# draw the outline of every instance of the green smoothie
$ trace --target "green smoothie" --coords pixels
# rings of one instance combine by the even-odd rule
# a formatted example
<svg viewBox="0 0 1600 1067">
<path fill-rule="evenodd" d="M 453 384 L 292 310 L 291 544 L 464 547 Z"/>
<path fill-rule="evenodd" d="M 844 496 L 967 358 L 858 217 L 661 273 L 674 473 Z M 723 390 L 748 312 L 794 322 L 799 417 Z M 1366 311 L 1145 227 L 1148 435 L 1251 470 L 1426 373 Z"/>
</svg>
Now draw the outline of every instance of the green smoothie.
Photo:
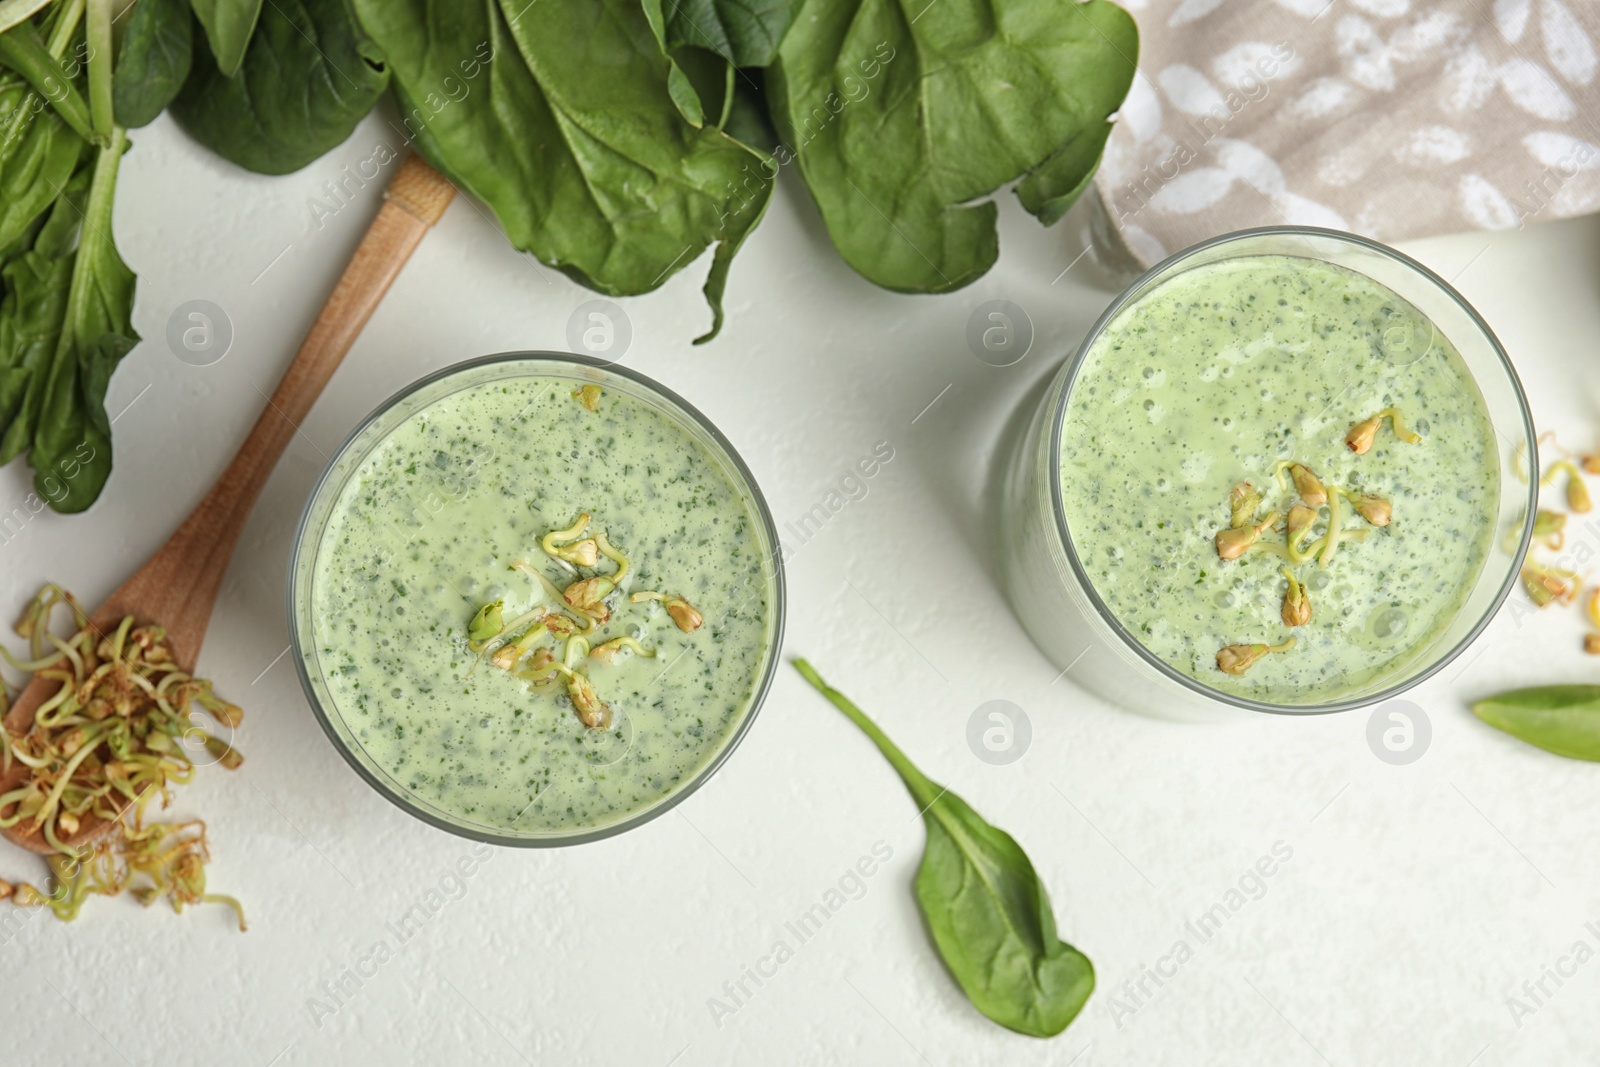
<svg viewBox="0 0 1600 1067">
<path fill-rule="evenodd" d="M 1126 630 L 1158 659 L 1208 686 L 1255 700 L 1292 705 L 1323 703 L 1399 675 L 1424 653 L 1462 606 L 1488 555 L 1496 522 L 1500 471 L 1494 434 L 1476 383 L 1455 349 L 1417 310 L 1386 287 L 1347 269 L 1306 259 L 1270 255 L 1221 261 L 1173 276 L 1120 313 L 1088 351 L 1068 399 L 1061 454 L 1063 500 L 1071 541 L 1095 591 Z"/>
<path fill-rule="evenodd" d="M 557 834 L 608 827 L 654 806 L 697 777 L 748 717 L 773 649 L 772 590 L 752 500 L 677 418 L 634 396 L 552 375 L 484 381 L 435 400 L 389 430 L 344 483 L 315 550 L 310 596 L 315 650 L 307 650 L 308 670 L 323 677 L 332 709 L 390 784 L 450 821 L 518 834 Z"/>
</svg>

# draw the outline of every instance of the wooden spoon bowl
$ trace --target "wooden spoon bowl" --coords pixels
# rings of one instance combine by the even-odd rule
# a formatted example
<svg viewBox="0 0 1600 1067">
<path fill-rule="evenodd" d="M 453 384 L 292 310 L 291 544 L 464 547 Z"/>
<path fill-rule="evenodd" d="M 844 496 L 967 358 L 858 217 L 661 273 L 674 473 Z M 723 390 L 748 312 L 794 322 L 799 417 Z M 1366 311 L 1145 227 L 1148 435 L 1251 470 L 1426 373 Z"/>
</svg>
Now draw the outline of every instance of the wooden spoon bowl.
<svg viewBox="0 0 1600 1067">
<path fill-rule="evenodd" d="M 185 672 L 193 673 L 218 592 L 236 543 L 265 482 L 302 421 L 419 242 L 448 206 L 456 189 L 418 157 L 406 159 L 386 191 L 384 203 L 270 400 L 231 462 L 201 502 L 161 548 L 90 615 L 90 626 L 103 635 L 113 633 L 127 615 L 138 623 L 163 625 L 174 662 Z M 22 691 L 2 722 L 11 736 L 22 736 L 33 728 L 36 709 L 59 689 L 59 682 L 35 677 Z M 55 853 L 31 818 L 0 831 L 10 841 L 38 854 Z M 61 836 L 62 843 L 75 849 L 95 842 L 115 821 L 84 816 L 75 834 Z M 10 773 L 0 774 L 0 795 L 23 784 L 30 769 L 14 761 Z M 14 803 L 0 810 L 0 818 L 12 814 Z"/>
</svg>

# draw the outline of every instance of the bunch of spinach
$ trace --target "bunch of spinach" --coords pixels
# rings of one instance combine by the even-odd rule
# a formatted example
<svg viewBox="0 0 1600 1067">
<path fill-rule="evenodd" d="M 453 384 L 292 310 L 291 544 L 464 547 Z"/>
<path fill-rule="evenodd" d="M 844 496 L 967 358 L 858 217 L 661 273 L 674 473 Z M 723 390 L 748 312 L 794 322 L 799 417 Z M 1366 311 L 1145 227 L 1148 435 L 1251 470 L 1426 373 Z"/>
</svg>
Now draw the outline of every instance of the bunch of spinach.
<svg viewBox="0 0 1600 1067">
<path fill-rule="evenodd" d="M 925 777 L 875 724 L 843 694 L 831 688 L 804 659 L 794 665 L 809 682 L 871 738 L 901 778 L 923 815 L 928 840 L 916 883 L 916 895 L 928 929 L 948 969 L 975 1006 L 990 1019 L 1016 1032 L 1039 1037 L 1054 1036 L 1066 1028 L 1080 1012 L 1094 988 L 1094 969 L 1087 956 L 1058 938 L 1047 892 L 1024 851 L 1010 835 L 986 822 L 959 797 Z"/>
<path fill-rule="evenodd" d="M 647 292 L 715 245 L 705 289 L 716 335 L 722 321 L 721 300 L 732 258 L 763 215 L 779 170 L 796 161 L 835 244 L 850 266 L 881 286 L 906 292 L 940 292 L 966 285 L 990 268 L 998 253 L 992 192 L 1013 181 L 1023 206 L 1049 225 L 1087 188 L 1134 72 L 1138 37 L 1130 16 L 1107 0 L 613 0 L 555 4 L 508 0 L 274 0 L 192 0 L 210 48 L 195 35 L 193 68 L 173 110 L 192 135 L 231 160 L 266 174 L 298 169 L 349 134 L 391 78 L 401 115 L 392 132 L 492 210 L 513 244 L 591 288 L 614 296 Z"/>
<path fill-rule="evenodd" d="M 704 288 L 713 322 L 697 344 L 717 335 L 731 261 L 763 216 L 780 170 L 795 161 L 835 244 L 850 266 L 879 285 L 905 292 L 942 292 L 970 283 L 997 258 L 993 191 L 1013 181 L 1022 204 L 1048 225 L 1087 187 L 1133 73 L 1138 39 L 1130 18 L 1107 0 L 716 0 L 455 0 L 0 0 L 0 462 L 28 453 L 40 488 L 58 511 L 80 510 L 94 501 L 110 470 L 110 429 L 101 401 L 115 363 L 137 339 L 130 322 L 133 280 L 111 241 L 111 206 L 124 129 L 146 125 L 168 109 L 195 139 L 238 165 L 267 175 L 297 171 L 347 139 L 391 86 L 398 112 L 381 135 L 389 159 L 411 147 L 492 211 L 513 245 L 591 288 L 614 296 L 646 293 L 714 247 Z"/>
</svg>

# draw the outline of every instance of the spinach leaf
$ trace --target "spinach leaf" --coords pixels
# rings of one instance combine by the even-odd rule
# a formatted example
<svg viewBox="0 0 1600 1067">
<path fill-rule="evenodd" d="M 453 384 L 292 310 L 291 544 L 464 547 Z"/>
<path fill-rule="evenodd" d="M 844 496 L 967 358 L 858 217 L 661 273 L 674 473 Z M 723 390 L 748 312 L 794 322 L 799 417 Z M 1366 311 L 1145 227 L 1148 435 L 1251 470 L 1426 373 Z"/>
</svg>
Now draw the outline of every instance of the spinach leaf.
<svg viewBox="0 0 1600 1067">
<path fill-rule="evenodd" d="M 112 468 L 110 425 L 104 409 L 105 387 L 117 363 L 139 340 L 130 322 L 136 278 L 118 254 L 111 236 L 112 206 L 120 157 L 127 147 L 126 132 L 117 126 L 109 143 L 82 169 L 90 174 L 87 193 L 79 204 L 73 197 L 84 188 L 77 177 L 35 242 L 34 257 L 63 251 L 75 234 L 76 241 L 70 252 L 71 271 L 58 336 L 47 367 L 30 374 L 23 415 L 32 410 L 33 431 L 28 460 L 35 473 L 35 488 L 60 513 L 74 513 L 86 509 L 97 499 Z M 64 206 L 80 213 L 81 225 L 53 224 Z"/>
<path fill-rule="evenodd" d="M 1486 723 L 1526 742 L 1556 754 L 1575 759 L 1600 762 L 1600 685 L 1555 685 L 1514 690 L 1488 698 L 1473 705 L 1473 712 Z"/>
<path fill-rule="evenodd" d="M 1026 854 L 1011 836 L 986 822 L 960 798 L 925 777 L 873 722 L 844 695 L 829 687 L 805 659 L 793 662 L 805 679 L 868 735 L 895 769 L 923 814 L 928 841 L 916 884 L 917 898 L 931 935 L 948 968 L 972 1002 L 987 1017 L 1008 1028 L 1030 1036 L 1047 1037 L 1060 1033 L 1078 1015 L 1094 988 L 1094 968 L 1087 957 L 1058 938 L 1048 895 Z"/>
<path fill-rule="evenodd" d="M 715 315 L 708 341 L 721 323 L 720 298 L 733 255 L 763 214 L 772 190 L 760 156 L 708 125 L 697 129 L 684 121 L 669 89 L 669 63 L 638 0 L 527 4 L 524 0 L 466 0 L 448 7 L 425 0 L 356 0 L 357 15 L 391 63 L 406 132 L 430 163 L 492 209 L 513 244 L 589 287 L 613 296 L 650 292 L 715 242 L 718 246 L 704 291 Z"/>
<path fill-rule="evenodd" d="M 1059 217 L 1086 185 L 1099 159 L 1108 116 L 1120 106 L 1133 78 L 1138 37 L 1131 17 L 1107 0 L 989 0 L 985 2 L 929 3 L 925 0 L 810 0 L 803 2 L 766 75 L 774 118 L 792 150 L 836 247 L 852 267 L 879 285 L 902 292 L 943 292 L 966 285 L 990 269 L 998 253 L 993 202 L 974 203 L 1020 177 L 1023 206 L 1047 222 Z"/>
<path fill-rule="evenodd" d="M 71 178 L 86 147 L 84 140 L 70 129 L 56 111 L 45 106 L 42 98 L 18 78 L 0 76 L 0 248 L 10 247 L 53 202 Z"/>
<path fill-rule="evenodd" d="M 668 47 L 694 46 L 718 53 L 731 63 L 741 67 L 762 67 L 772 62 L 784 33 L 794 16 L 795 0 L 654 0 L 665 7 Z"/>
<path fill-rule="evenodd" d="M 765 91 L 759 81 L 752 81 L 741 74 L 735 80 L 732 98 L 726 104 L 727 118 L 721 127 L 732 137 L 765 153 L 773 153 L 778 150 L 779 138 L 770 116 Z"/>
<path fill-rule="evenodd" d="M 704 109 L 698 92 L 688 75 L 673 57 L 666 41 L 664 17 L 660 0 L 643 0 L 642 7 L 652 33 L 667 60 L 668 70 L 668 92 L 675 106 L 685 121 L 697 128 L 704 125 Z"/>
<path fill-rule="evenodd" d="M 45 385 L 58 345 L 72 279 L 73 258 L 82 228 L 83 212 L 93 177 L 93 165 L 85 165 L 74 173 L 34 235 L 30 249 L 6 264 L 3 276 L 8 288 L 0 308 L 0 367 L 5 367 L 7 402 L 3 409 L 6 418 L 0 438 L 0 466 L 27 452 L 33 441 L 45 393 Z"/>
<path fill-rule="evenodd" d="M 9 260 L 0 271 L 5 293 L 0 303 L 0 442 L 0 461 L 6 462 L 25 451 L 32 438 L 36 410 L 25 413 L 24 404 L 35 378 L 42 383 L 59 338 L 73 266 L 70 259 L 56 259 L 31 251 Z M 35 395 L 34 409 L 42 398 L 42 387 Z"/>
<path fill-rule="evenodd" d="M 742 79 L 735 67 L 718 54 L 698 48 L 685 46 L 679 48 L 673 53 L 675 61 L 687 75 L 703 103 L 707 122 L 726 132 L 736 96 L 736 86 L 742 80 L 748 83 L 748 76 Z M 744 142 L 754 148 L 759 146 Z"/>
<path fill-rule="evenodd" d="M 1017 186 L 1016 194 L 1026 210 L 1035 215 L 1043 225 L 1049 226 L 1060 219 L 1088 187 L 1097 169 L 1112 130 L 1110 121 L 1087 127 L 1069 141 L 1053 156 L 1027 175 Z"/>
<path fill-rule="evenodd" d="M 192 7 L 205 32 L 216 67 L 226 76 L 233 76 L 240 68 L 263 7 L 263 0 L 192 0 Z"/>
<path fill-rule="evenodd" d="M 48 101 L 79 136 L 87 140 L 91 137 L 89 106 L 56 57 L 51 54 L 40 40 L 31 25 L 24 24 L 0 35 L 0 64 L 15 71 L 28 81 L 42 98 Z"/>
<path fill-rule="evenodd" d="M 128 20 L 115 65 L 113 85 L 114 111 L 118 124 L 131 128 L 141 127 L 153 121 L 173 100 L 190 73 L 194 18 L 187 0 L 139 0 Z"/>
<path fill-rule="evenodd" d="M 195 45 L 192 72 L 172 106 L 172 113 L 195 139 L 236 164 L 262 174 L 283 174 L 298 170 L 345 141 L 387 87 L 389 73 L 378 61 L 379 54 L 355 21 L 344 0 L 274 0 L 261 19 L 238 74 L 226 78 L 202 47 Z"/>
</svg>

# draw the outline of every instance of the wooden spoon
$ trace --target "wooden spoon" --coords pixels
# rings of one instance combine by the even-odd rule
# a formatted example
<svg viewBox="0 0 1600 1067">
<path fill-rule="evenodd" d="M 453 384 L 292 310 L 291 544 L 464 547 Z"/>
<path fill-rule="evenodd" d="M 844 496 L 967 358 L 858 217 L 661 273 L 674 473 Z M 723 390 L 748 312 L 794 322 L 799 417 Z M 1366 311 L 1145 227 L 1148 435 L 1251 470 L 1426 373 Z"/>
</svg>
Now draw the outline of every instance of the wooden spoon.
<svg viewBox="0 0 1600 1067">
<path fill-rule="evenodd" d="M 114 631 L 125 616 L 133 615 L 137 623 L 163 625 L 175 663 L 192 674 L 229 559 L 261 489 L 298 427 L 428 229 L 439 220 L 456 191 L 451 183 L 414 155 L 403 163 L 386 191 L 383 204 L 283 378 L 236 455 L 203 500 L 160 549 L 90 616 L 90 626 L 105 635 Z M 36 708 L 59 688 L 60 682 L 36 678 L 25 687 L 3 721 L 5 730 L 18 737 L 33 727 Z M 5 838 L 38 854 L 54 853 L 31 818 L 3 830 Z M 88 844 L 104 834 L 113 823 L 88 815 L 84 816 L 76 833 L 60 839 L 71 847 Z M 28 768 L 14 762 L 11 773 L 0 777 L 0 794 L 25 782 Z"/>
</svg>

